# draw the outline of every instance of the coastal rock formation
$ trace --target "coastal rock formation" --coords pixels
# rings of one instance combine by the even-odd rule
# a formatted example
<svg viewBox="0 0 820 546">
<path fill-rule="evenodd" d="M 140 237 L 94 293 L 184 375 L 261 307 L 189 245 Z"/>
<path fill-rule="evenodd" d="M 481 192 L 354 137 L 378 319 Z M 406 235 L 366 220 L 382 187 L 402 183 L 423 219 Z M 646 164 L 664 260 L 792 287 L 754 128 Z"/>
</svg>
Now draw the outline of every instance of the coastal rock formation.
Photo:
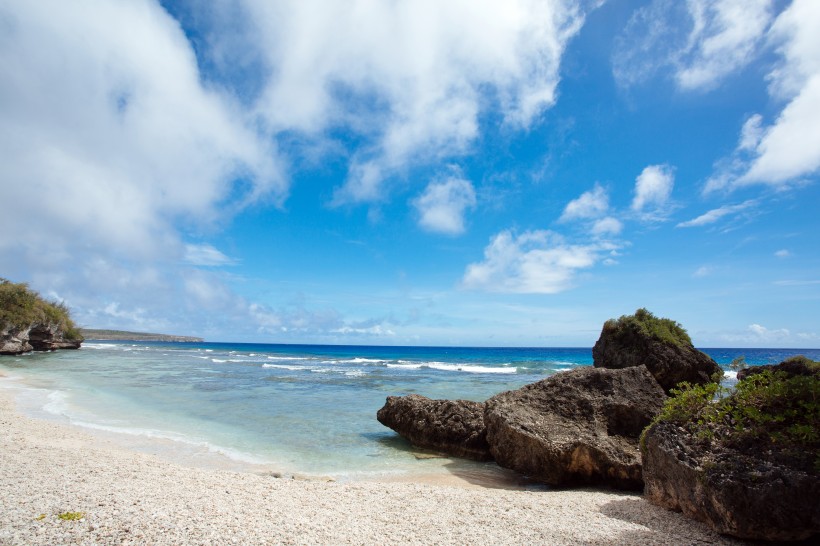
<svg viewBox="0 0 820 546">
<path fill-rule="evenodd" d="M 47 351 L 59 349 L 75 349 L 80 347 L 83 338 L 71 319 L 67 308 L 64 304 L 46 301 L 33 291 L 24 283 L 16 283 L 0 278 L 0 355 L 14 355 L 32 351 Z"/>
<path fill-rule="evenodd" d="M 790 376 L 799 376 L 820 375 L 820 365 L 803 356 L 795 356 L 784 361 L 776 365 L 762 365 L 746 368 L 738 371 L 737 378 L 740 382 L 750 376 L 768 371 L 777 372 L 784 372 Z"/>
<path fill-rule="evenodd" d="M 778 541 L 802 540 L 820 532 L 820 477 L 814 473 L 767 460 L 763 457 L 729 449 L 711 450 L 702 448 L 704 443 L 674 423 L 662 422 L 648 429 L 644 439 L 644 461 L 645 497 L 653 504 L 684 513 L 688 517 L 707 523 L 718 532 L 746 539 Z"/>
<path fill-rule="evenodd" d="M 639 309 L 635 314 L 606 322 L 592 352 L 595 368 L 618 369 L 644 365 L 667 393 L 679 383 L 685 381 L 691 384 L 704 384 L 711 381 L 713 375 L 722 371 L 712 358 L 694 348 L 689 337 L 680 325 L 668 319 L 657 318 L 645 309 Z"/>
<path fill-rule="evenodd" d="M 48 351 L 60 349 L 78 349 L 81 345 L 83 339 L 66 339 L 65 333 L 58 323 L 36 323 L 23 328 L 17 328 L 8 324 L 4 325 L 0 331 L 0 355 L 15 355 L 33 351 Z"/>
<path fill-rule="evenodd" d="M 662 408 L 666 395 L 644 366 L 616 370 L 585 367 L 560 373 L 517 390 L 502 393 L 487 401 L 484 419 L 487 426 L 487 439 L 491 453 L 498 464 L 555 486 L 566 486 L 586 484 L 603 484 L 622 489 L 641 489 L 643 485 L 638 436 Z"/>
<path fill-rule="evenodd" d="M 486 440 L 486 429 L 484 425 L 484 404 L 463 400 L 434 400 L 418 395 L 413 394 L 401 397 L 389 396 L 385 404 L 376 414 L 379 422 L 395 431 L 418 447 L 427 448 L 455 456 L 482 461 L 492 459 Z"/>
</svg>

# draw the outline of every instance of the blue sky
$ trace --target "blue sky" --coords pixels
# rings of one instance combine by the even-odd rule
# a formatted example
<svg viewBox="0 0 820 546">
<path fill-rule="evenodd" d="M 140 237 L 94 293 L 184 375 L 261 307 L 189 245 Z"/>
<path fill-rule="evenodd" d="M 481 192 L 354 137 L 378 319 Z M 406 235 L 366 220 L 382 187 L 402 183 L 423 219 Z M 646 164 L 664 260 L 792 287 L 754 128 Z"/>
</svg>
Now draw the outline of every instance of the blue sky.
<svg viewBox="0 0 820 546">
<path fill-rule="evenodd" d="M 67 303 L 83 326 L 198 335 L 212 341 L 367 344 L 592 346 L 604 321 L 643 307 L 683 323 L 699 347 L 820 347 L 820 216 L 820 3 L 811 0 L 487 1 L 217 1 L 97 0 L 19 2 L 0 0 L 0 183 L 5 200 L 0 218 L 0 274 Z"/>
</svg>

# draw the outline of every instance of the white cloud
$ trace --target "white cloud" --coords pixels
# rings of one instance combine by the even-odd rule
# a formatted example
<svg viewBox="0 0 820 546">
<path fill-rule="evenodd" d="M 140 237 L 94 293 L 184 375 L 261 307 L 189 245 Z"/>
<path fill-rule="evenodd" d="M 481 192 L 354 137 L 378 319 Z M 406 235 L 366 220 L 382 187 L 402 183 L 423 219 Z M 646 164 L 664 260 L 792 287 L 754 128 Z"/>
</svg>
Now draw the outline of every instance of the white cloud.
<svg viewBox="0 0 820 546">
<path fill-rule="evenodd" d="M 738 150 L 754 150 L 758 146 L 763 135 L 762 124 L 762 117 L 758 114 L 754 114 L 747 119 L 741 130 L 741 134 L 738 146 Z"/>
<path fill-rule="evenodd" d="M 775 257 L 780 258 L 786 258 L 791 256 L 791 252 L 786 249 L 777 250 L 774 254 Z"/>
<path fill-rule="evenodd" d="M 497 106 L 507 125 L 526 128 L 555 102 L 560 63 L 566 44 L 581 28 L 587 7 L 598 3 L 575 0 L 513 0 L 501 3 L 490 0 L 383 2 L 363 0 L 336 3 L 319 0 L 243 0 L 250 39 L 235 47 L 234 55 L 241 59 L 250 45 L 270 72 L 255 100 L 255 112 L 273 132 L 294 131 L 321 140 L 328 129 L 343 128 L 361 137 L 363 143 L 352 155 L 347 182 L 334 194 L 334 204 L 376 201 L 384 197 L 384 180 L 402 171 L 409 164 L 423 164 L 464 154 L 479 134 L 478 116 L 488 105 Z"/>
<path fill-rule="evenodd" d="M 689 0 L 688 5 L 695 23 L 689 38 L 690 48 L 677 70 L 676 77 L 679 86 L 684 89 L 708 88 L 715 85 L 725 76 L 747 65 L 755 55 L 758 43 L 762 38 L 772 19 L 772 0 Z"/>
<path fill-rule="evenodd" d="M 742 203 L 734 205 L 727 205 L 714 209 L 710 210 L 694 219 L 678 223 L 676 227 L 698 227 L 714 223 L 725 217 L 748 209 L 757 205 L 757 200 L 748 200 Z"/>
<path fill-rule="evenodd" d="M 609 216 L 598 220 L 594 223 L 591 229 L 592 234 L 597 236 L 614 235 L 620 234 L 623 229 L 623 223 L 614 217 Z"/>
<path fill-rule="evenodd" d="M 209 244 L 189 244 L 185 246 L 185 252 L 184 261 L 190 265 L 203 266 L 214 266 L 231 265 L 237 262 Z"/>
<path fill-rule="evenodd" d="M 772 0 L 656 0 L 636 11 L 617 41 L 613 61 L 613 72 L 620 85 L 629 86 L 646 80 L 662 69 L 670 68 L 678 87 L 685 90 L 710 89 L 730 74 L 744 68 L 758 53 L 760 43 L 772 19 Z"/>
<path fill-rule="evenodd" d="M 231 210 L 266 195 L 278 202 L 288 190 L 274 152 L 245 121 L 237 106 L 221 93 L 201 83 L 194 52 L 177 22 L 153 1 L 112 2 L 100 0 L 80 0 L 69 3 L 56 0 L 0 4 L 0 63 L 4 75 L 0 82 L 0 171 L 6 202 L 38 204 L 30 207 L 7 207 L 0 217 L 0 231 L 19 234 L 12 240 L 5 237 L 0 246 L 27 245 L 36 247 L 73 246 L 81 233 L 82 244 L 107 249 L 127 249 L 128 254 L 152 256 L 181 253 L 173 226 L 180 219 L 194 224 L 209 223 Z"/>
<path fill-rule="evenodd" d="M 606 213 L 609 207 L 607 191 L 599 185 L 595 184 L 594 188 L 584 193 L 576 199 L 569 202 L 566 206 L 559 221 L 566 221 L 580 219 L 585 219 L 598 218 Z"/>
<path fill-rule="evenodd" d="M 469 181 L 459 177 L 452 177 L 439 181 L 430 182 L 422 195 L 412 202 L 419 214 L 419 224 L 426 230 L 452 235 L 457 235 L 464 232 L 464 217 L 466 210 L 476 206 L 476 195 L 472 185 Z"/>
<path fill-rule="evenodd" d="M 787 103 L 773 123 L 764 127 L 760 115 L 753 116 L 744 124 L 736 151 L 707 183 L 703 193 L 709 193 L 723 189 L 731 190 L 748 185 L 761 184 L 783 189 L 803 177 L 817 173 L 820 168 L 820 3 L 812 0 L 796 0 L 779 15 L 769 32 L 770 41 L 777 44 L 781 60 L 778 66 L 768 74 L 769 91 L 774 99 Z"/>
<path fill-rule="evenodd" d="M 632 210 L 642 214 L 648 218 L 657 218 L 662 217 L 674 185 L 674 171 L 669 165 L 651 165 L 646 167 L 636 179 L 633 200 L 631 206 Z"/>
<path fill-rule="evenodd" d="M 471 264 L 467 268 L 462 280 L 462 287 L 469 289 L 505 293 L 531 293 L 552 294 L 570 289 L 578 272 L 591 267 L 601 260 L 603 251 L 614 250 L 614 245 L 607 243 L 580 245 L 569 244 L 559 235 L 545 230 L 529 231 L 517 235 L 508 230 L 496 234 L 485 249 L 483 261 Z"/>
<path fill-rule="evenodd" d="M 790 331 L 787 329 L 781 329 L 771 330 L 759 324 L 752 324 L 748 326 L 748 331 L 752 333 L 756 337 L 762 340 L 778 340 L 790 337 Z"/>
</svg>

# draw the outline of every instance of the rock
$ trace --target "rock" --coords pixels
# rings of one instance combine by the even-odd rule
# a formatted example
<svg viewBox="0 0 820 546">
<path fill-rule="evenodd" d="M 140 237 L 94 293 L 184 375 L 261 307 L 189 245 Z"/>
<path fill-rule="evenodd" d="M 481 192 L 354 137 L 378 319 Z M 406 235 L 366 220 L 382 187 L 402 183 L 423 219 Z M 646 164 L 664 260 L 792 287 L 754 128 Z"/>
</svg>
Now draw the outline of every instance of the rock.
<svg viewBox="0 0 820 546">
<path fill-rule="evenodd" d="M 670 509 L 683 512 L 686 516 L 707 523 L 718 532 L 745 539 L 779 541 L 806 539 L 820 532 L 820 480 L 816 474 L 732 450 L 722 450 L 716 453 L 701 449 L 697 440 L 684 429 L 672 422 L 663 422 L 653 425 L 645 434 L 643 455 L 645 487 L 645 496 L 649 502 Z"/>
<path fill-rule="evenodd" d="M 385 404 L 376 414 L 379 422 L 395 431 L 418 447 L 439 451 L 449 455 L 482 461 L 491 460 L 486 438 L 486 429 L 484 425 L 484 404 L 463 400 L 434 400 L 418 395 L 412 394 L 403 397 L 389 396 Z"/>
<path fill-rule="evenodd" d="M 70 318 L 68 309 L 64 304 L 46 301 L 24 283 L 16 283 L 0 278 L 0 355 L 15 355 L 33 350 L 46 351 L 58 349 L 77 349 L 84 339 Z"/>
<path fill-rule="evenodd" d="M 38 322 L 23 328 L 16 328 L 10 325 L 5 325 L 0 331 L 0 355 L 15 355 L 33 351 L 50 351 L 60 349 L 78 349 L 84 339 L 70 340 L 64 338 L 65 334 L 58 323 L 46 322 L 42 323 Z"/>
<path fill-rule="evenodd" d="M 804 376 L 820 374 L 820 366 L 807 358 L 802 356 L 797 356 L 788 359 L 776 365 L 760 365 L 742 369 L 737 374 L 738 381 L 743 380 L 750 376 L 761 373 L 765 371 L 780 372 L 784 372 L 790 376 L 795 376 L 799 375 Z"/>
<path fill-rule="evenodd" d="M 593 348 L 593 361 L 596 368 L 620 369 L 635 366 L 645 365 L 650 372 L 667 393 L 679 383 L 685 381 L 691 384 L 704 384 L 711 381 L 714 374 L 721 373 L 721 369 L 711 357 L 695 349 L 685 331 L 676 323 L 668 319 L 659 319 L 644 309 L 639 309 L 634 316 L 626 316 L 605 323 L 600 336 Z"/>
<path fill-rule="evenodd" d="M 638 439 L 641 432 L 659 412 L 666 398 L 664 392 L 644 366 L 617 370 L 585 367 L 563 372 L 517 390 L 502 393 L 487 401 L 484 419 L 487 426 L 487 440 L 492 455 L 500 466 L 512 469 L 550 485 L 565 486 L 588 484 L 603 484 L 622 489 L 641 489 L 643 485 Z"/>
</svg>

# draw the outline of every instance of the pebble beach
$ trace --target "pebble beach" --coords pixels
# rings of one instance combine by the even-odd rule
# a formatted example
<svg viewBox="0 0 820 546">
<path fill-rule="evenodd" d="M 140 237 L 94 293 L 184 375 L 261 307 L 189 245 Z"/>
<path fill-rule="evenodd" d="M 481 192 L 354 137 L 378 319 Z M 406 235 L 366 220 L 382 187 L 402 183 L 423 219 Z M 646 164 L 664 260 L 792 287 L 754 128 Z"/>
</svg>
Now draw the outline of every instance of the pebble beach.
<svg viewBox="0 0 820 546">
<path fill-rule="evenodd" d="M 524 491 L 490 488 L 450 479 L 442 483 L 413 483 L 389 481 L 334 482 L 286 478 L 178 465 L 147 454 L 129 451 L 117 443 L 72 426 L 25 417 L 15 410 L 13 390 L 0 389 L 0 506 L 0 544 L 502 544 L 740 544 L 676 513 L 650 505 L 636 494 L 602 490 Z"/>
</svg>

